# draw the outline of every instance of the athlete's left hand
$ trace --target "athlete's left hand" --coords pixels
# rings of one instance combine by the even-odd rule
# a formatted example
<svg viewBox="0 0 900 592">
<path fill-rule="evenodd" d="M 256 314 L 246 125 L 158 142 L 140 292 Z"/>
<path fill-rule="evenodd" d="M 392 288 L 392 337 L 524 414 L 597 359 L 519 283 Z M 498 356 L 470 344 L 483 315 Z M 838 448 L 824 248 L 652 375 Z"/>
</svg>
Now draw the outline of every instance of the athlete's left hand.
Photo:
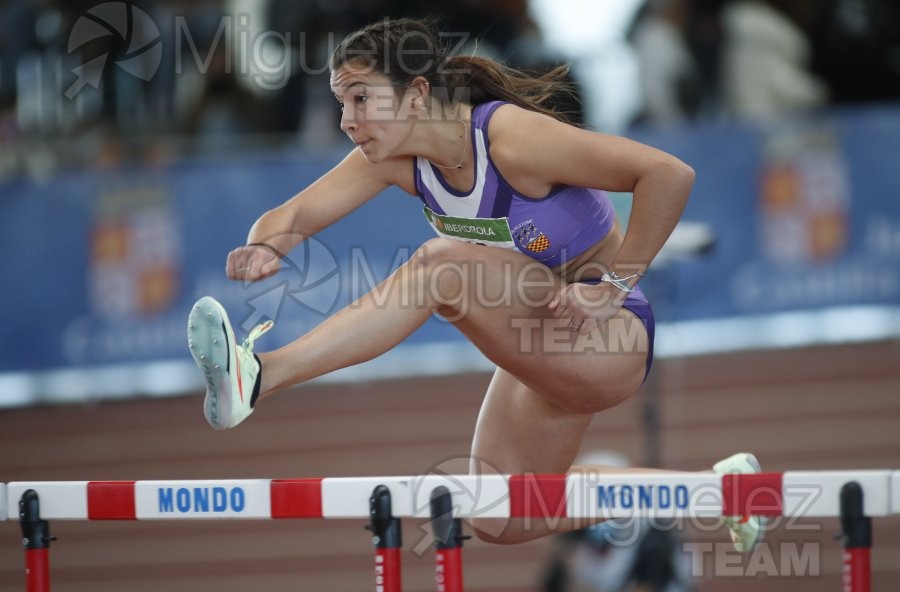
<svg viewBox="0 0 900 592">
<path fill-rule="evenodd" d="M 556 318 L 566 322 L 569 329 L 574 332 L 584 335 L 602 326 L 619 311 L 624 301 L 625 294 L 615 286 L 602 282 L 596 285 L 580 283 L 567 284 L 556 293 L 548 305 L 549 310 L 554 311 Z"/>
</svg>

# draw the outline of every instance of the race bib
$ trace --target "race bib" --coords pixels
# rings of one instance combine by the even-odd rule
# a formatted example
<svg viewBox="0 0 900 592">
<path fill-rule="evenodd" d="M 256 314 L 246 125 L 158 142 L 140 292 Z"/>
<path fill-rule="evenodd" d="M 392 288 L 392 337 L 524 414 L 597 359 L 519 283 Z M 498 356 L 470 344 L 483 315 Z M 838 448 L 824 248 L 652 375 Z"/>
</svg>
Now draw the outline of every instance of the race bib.
<svg viewBox="0 0 900 592">
<path fill-rule="evenodd" d="M 478 244 L 488 245 L 517 250 L 507 218 L 497 218 L 475 219 L 456 217 L 437 214 L 426 206 L 424 210 L 424 215 L 438 236 Z"/>
</svg>

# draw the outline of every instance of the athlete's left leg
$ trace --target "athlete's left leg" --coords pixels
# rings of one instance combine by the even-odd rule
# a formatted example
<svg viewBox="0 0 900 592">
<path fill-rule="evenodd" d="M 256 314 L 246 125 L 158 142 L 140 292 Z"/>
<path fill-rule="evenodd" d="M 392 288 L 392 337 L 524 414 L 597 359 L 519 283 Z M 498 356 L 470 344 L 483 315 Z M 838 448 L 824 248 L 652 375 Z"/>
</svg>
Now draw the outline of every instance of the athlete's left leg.
<svg viewBox="0 0 900 592">
<path fill-rule="evenodd" d="M 503 369 L 498 369 L 494 375 L 479 414 L 472 446 L 470 470 L 477 474 L 528 475 L 558 475 L 570 472 L 658 472 L 652 469 L 626 468 L 595 466 L 572 466 L 594 413 L 568 411 L 551 402 Z M 489 518 L 475 518 L 470 521 L 480 539 L 494 543 L 511 544 L 586 527 L 601 521 L 596 519 L 559 518 L 555 519 L 533 518 L 501 519 Z M 546 507 L 552 512 L 558 508 Z M 675 471 L 657 471 L 671 473 Z"/>
</svg>

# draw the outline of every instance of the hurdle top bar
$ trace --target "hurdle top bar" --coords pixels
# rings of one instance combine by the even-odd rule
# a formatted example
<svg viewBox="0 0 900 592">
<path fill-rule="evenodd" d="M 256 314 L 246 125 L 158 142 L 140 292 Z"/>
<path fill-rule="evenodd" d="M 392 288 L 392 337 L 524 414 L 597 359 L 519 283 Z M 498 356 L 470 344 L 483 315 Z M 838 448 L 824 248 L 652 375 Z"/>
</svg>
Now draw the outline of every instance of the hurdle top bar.
<svg viewBox="0 0 900 592">
<path fill-rule="evenodd" d="M 900 470 L 862 470 L 854 471 L 800 471 L 738 475 L 720 475 L 712 473 L 659 473 L 539 475 L 440 475 L 328 478 L 118 481 L 69 481 L 13 482 L 0 487 L 0 519 L 16 519 L 21 495 L 31 488 L 39 494 L 41 519 L 82 520 L 369 518 L 369 498 L 377 485 L 386 485 L 391 492 L 394 517 L 430 518 L 430 492 L 442 485 L 451 492 L 454 516 L 461 518 L 543 518 L 716 517 L 724 515 L 754 515 L 808 517 L 839 517 L 841 486 L 853 481 L 862 485 L 866 516 L 900 515 Z"/>
</svg>

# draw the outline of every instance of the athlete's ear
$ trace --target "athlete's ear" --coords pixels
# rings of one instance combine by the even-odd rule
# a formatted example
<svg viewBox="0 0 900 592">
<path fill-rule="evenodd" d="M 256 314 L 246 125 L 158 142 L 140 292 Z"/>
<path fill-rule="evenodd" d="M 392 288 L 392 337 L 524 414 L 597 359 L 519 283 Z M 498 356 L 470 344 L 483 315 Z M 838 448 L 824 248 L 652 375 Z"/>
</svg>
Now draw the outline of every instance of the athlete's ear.
<svg viewBox="0 0 900 592">
<path fill-rule="evenodd" d="M 427 79 L 421 76 L 416 76 L 411 82 L 408 87 L 405 100 L 410 101 L 409 106 L 415 110 L 424 110 L 427 106 L 430 99 L 430 84 Z"/>
</svg>

